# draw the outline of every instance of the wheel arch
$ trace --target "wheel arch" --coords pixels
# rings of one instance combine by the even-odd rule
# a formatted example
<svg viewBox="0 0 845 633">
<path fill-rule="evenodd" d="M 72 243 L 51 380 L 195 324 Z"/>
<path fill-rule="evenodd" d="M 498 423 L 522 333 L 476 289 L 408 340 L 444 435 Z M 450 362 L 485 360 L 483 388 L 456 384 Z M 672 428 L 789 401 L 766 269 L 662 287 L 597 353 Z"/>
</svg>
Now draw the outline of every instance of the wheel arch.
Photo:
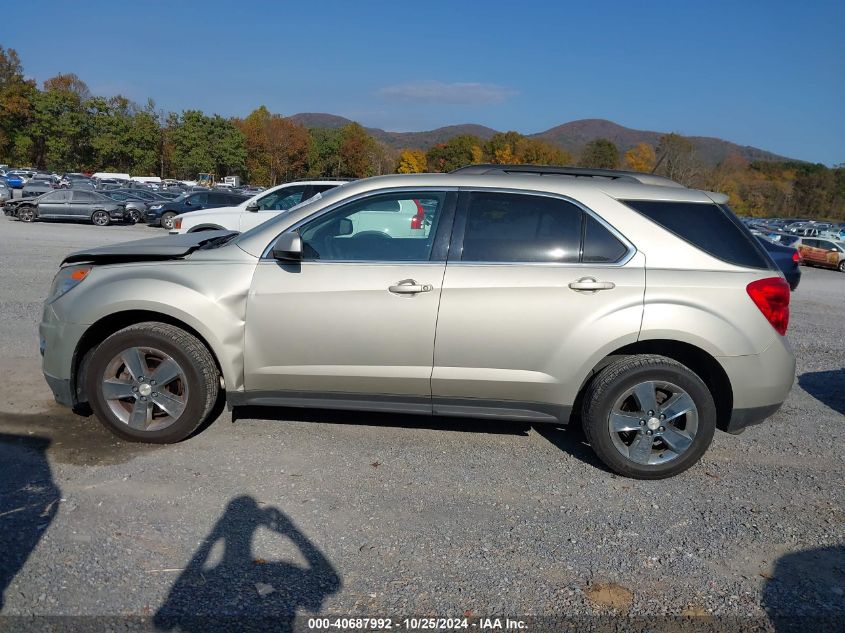
<svg viewBox="0 0 845 633">
<path fill-rule="evenodd" d="M 203 231 L 216 230 L 228 230 L 223 227 L 215 224 L 202 224 L 191 228 L 186 232 L 190 233 Z"/>
<path fill-rule="evenodd" d="M 186 322 L 167 314 L 146 310 L 129 310 L 108 315 L 97 321 L 88 328 L 78 342 L 72 358 L 71 381 L 71 391 L 74 395 L 74 401 L 79 405 L 83 405 L 83 410 L 87 413 L 88 407 L 85 386 L 85 366 L 92 351 L 108 337 L 122 329 L 135 324 L 150 321 L 164 323 L 181 328 L 195 337 L 204 345 L 212 357 L 221 376 L 224 374 L 218 355 L 205 336 Z M 225 386 L 221 386 L 221 391 L 225 391 Z"/>
<path fill-rule="evenodd" d="M 581 384 L 573 412 L 578 414 L 584 392 L 591 379 L 606 366 L 622 357 L 647 354 L 655 354 L 670 358 L 686 366 L 703 380 L 713 397 L 717 412 L 717 427 L 722 430 L 726 429 L 731 417 L 733 406 L 733 389 L 727 374 L 715 357 L 706 351 L 692 344 L 668 339 L 650 339 L 625 345 L 614 350 L 601 359 L 590 371 Z"/>
</svg>

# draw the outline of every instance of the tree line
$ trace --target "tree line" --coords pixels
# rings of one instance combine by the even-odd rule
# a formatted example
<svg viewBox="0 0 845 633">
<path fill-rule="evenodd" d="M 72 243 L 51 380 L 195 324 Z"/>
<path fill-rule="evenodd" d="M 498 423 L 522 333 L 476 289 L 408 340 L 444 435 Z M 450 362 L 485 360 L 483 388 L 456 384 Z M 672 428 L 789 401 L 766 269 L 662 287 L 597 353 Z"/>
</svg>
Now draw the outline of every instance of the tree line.
<svg viewBox="0 0 845 633">
<path fill-rule="evenodd" d="M 845 219 L 845 165 L 835 167 L 799 162 L 749 162 L 733 154 L 715 166 L 699 159 L 692 141 L 677 134 L 665 134 L 656 147 L 644 142 L 623 151 L 608 139 L 596 139 L 586 144 L 576 156 L 548 142 L 513 132 L 498 133 L 485 140 L 472 135 L 458 135 L 428 149 L 410 148 L 398 151 L 377 140 L 356 122 L 340 128 L 308 128 L 261 105 L 243 119 L 208 115 L 197 109 L 168 114 L 157 109 L 152 100 L 141 106 L 122 96 L 103 97 L 91 94 L 87 84 L 74 74 L 61 74 L 44 81 L 41 86 L 26 78 L 16 50 L 0 48 L 0 162 L 56 171 L 113 171 L 193 180 L 200 173 L 243 176 L 249 183 L 266 186 L 301 178 L 357 178 L 392 173 L 447 172 L 464 165 L 477 163 L 569 165 L 597 168 L 621 168 L 664 175 L 685 185 L 727 193 L 737 213 L 756 216 L 791 216 Z"/>
</svg>

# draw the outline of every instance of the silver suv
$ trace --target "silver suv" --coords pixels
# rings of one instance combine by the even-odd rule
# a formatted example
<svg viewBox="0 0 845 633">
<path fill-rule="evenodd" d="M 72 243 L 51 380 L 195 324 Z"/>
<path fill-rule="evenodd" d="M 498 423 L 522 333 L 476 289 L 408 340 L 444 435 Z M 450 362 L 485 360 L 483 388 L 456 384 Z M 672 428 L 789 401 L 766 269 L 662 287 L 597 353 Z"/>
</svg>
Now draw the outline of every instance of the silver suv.
<svg viewBox="0 0 845 633">
<path fill-rule="evenodd" d="M 774 414 L 790 391 L 796 365 L 787 340 L 789 287 L 762 248 L 725 205 L 726 197 L 687 188 L 653 176 L 615 172 L 474 165 L 457 173 L 384 176 L 349 183 L 245 233 L 206 232 L 164 237 L 78 252 L 66 257 L 46 301 L 40 329 L 44 374 L 59 403 L 92 413 L 113 432 L 128 440 L 161 443 L 181 441 L 227 406 L 264 405 L 350 409 L 556 423 L 580 422 L 596 454 L 614 471 L 632 477 L 657 479 L 677 474 L 694 464 L 706 450 L 717 427 L 733 434 Z M 418 208 L 403 232 L 381 230 L 373 210 Z"/>
</svg>

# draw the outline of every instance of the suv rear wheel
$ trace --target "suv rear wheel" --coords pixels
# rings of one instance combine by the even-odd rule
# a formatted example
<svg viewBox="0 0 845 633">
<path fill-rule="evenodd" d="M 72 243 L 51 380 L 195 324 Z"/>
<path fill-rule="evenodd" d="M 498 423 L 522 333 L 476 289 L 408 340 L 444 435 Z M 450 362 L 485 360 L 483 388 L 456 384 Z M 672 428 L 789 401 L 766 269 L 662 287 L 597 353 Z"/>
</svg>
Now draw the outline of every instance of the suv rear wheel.
<svg viewBox="0 0 845 633">
<path fill-rule="evenodd" d="M 612 470 L 622 475 L 640 479 L 661 479 L 683 472 L 698 461 L 710 445 L 716 428 L 716 410 L 712 395 L 703 381 L 687 367 L 667 357 L 652 355 L 626 357 L 605 367 L 589 385 L 583 399 L 582 418 L 585 434 L 598 457 Z"/>
<path fill-rule="evenodd" d="M 115 434 L 127 440 L 155 443 L 173 443 L 189 437 L 209 416 L 218 398 L 219 375 L 215 362 L 205 345 L 194 336 L 172 325 L 154 322 L 146 322 L 124 328 L 104 340 L 92 354 L 85 379 L 89 402 L 98 419 Z"/>
</svg>

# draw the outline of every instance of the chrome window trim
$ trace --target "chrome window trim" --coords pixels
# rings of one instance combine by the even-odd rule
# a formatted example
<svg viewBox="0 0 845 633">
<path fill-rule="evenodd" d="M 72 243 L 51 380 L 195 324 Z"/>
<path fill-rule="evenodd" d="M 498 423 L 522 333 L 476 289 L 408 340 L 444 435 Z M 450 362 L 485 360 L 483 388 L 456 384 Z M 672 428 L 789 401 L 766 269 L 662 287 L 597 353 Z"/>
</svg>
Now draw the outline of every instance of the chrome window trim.
<svg viewBox="0 0 845 633">
<path fill-rule="evenodd" d="M 261 260 L 269 259 L 275 261 L 270 255 L 273 246 L 280 236 L 286 233 L 296 231 L 305 224 L 350 203 L 356 202 L 362 199 L 392 193 L 433 192 L 440 192 L 444 193 L 459 192 L 459 188 L 454 186 L 441 187 L 437 186 L 422 186 L 420 187 L 394 187 L 382 189 L 376 189 L 364 192 L 345 198 L 314 213 L 294 224 L 271 239 L 261 256 Z M 391 260 L 386 261 L 376 260 L 323 260 L 323 262 L 332 261 L 338 263 L 389 263 L 402 264 L 415 262 L 402 260 L 397 261 Z M 304 260 L 300 263 L 312 262 L 318 260 Z M 434 263 L 445 264 L 445 262 L 431 262 L 423 260 L 428 263 Z"/>
<path fill-rule="evenodd" d="M 636 247 L 619 231 L 581 202 L 567 195 L 543 191 L 497 187 L 462 187 L 458 189 L 461 193 L 484 192 L 537 195 L 561 200 L 573 204 L 594 219 L 622 243 L 626 247 L 627 251 L 625 255 L 615 262 L 602 263 L 598 262 L 496 262 L 474 261 L 448 258 L 447 265 L 452 266 L 468 265 L 473 266 L 525 266 L 556 267 L 566 268 L 577 267 L 619 268 L 625 266 L 633 258 L 637 251 Z"/>
</svg>

